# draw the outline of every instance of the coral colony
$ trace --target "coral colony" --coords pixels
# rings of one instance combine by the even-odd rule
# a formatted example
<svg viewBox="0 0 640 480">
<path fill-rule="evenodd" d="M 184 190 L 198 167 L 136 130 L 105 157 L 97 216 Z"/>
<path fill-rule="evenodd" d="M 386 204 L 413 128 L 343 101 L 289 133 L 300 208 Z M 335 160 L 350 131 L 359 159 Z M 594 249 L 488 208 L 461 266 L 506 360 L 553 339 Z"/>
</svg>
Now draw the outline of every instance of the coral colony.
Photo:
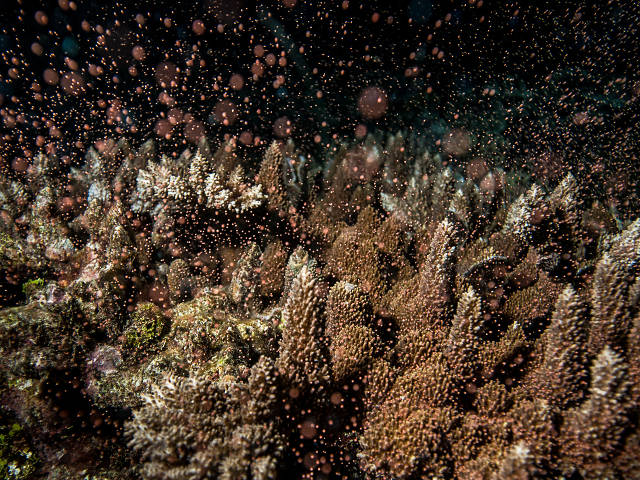
<svg viewBox="0 0 640 480">
<path fill-rule="evenodd" d="M 56 2 L 33 13 L 23 0 L 15 0 L 16 27 L 0 17 L 0 93 L 0 480 L 544 480 L 640 480 L 640 214 L 638 188 L 640 13 L 623 1 L 607 6 L 533 7 L 507 2 L 410 0 L 397 2 L 319 2 L 288 0 L 170 2 L 132 12 L 129 2 Z M 462 68 L 477 52 L 486 72 Z M 564 47 L 576 55 L 544 69 Z M 533 64 L 531 84 L 516 69 Z"/>
<path fill-rule="evenodd" d="M 4 407 L 16 418 L 14 436 L 24 442 L 22 469 L 36 460 L 57 479 L 86 475 L 91 478 L 196 479 L 355 478 L 410 479 L 639 478 L 640 436 L 636 426 L 640 395 L 640 219 L 623 226 L 568 173 L 552 190 L 512 183 L 507 173 L 495 169 L 473 182 L 399 134 L 378 141 L 378 154 L 345 145 L 326 169 L 302 168 L 294 178 L 287 170 L 300 155 L 291 144 L 271 143 L 256 173 L 243 170 L 232 141 L 212 150 L 206 140 L 174 160 L 157 153 L 151 141 L 135 150 L 122 140 L 100 154 L 90 148 L 83 168 L 72 170 L 72 190 L 87 198 L 85 206 L 66 211 L 55 208 L 67 192 L 60 188 L 57 157 L 40 154 L 27 182 L 3 181 L 2 268 L 7 276 L 23 286 L 26 303 L 0 312 Z"/>
</svg>

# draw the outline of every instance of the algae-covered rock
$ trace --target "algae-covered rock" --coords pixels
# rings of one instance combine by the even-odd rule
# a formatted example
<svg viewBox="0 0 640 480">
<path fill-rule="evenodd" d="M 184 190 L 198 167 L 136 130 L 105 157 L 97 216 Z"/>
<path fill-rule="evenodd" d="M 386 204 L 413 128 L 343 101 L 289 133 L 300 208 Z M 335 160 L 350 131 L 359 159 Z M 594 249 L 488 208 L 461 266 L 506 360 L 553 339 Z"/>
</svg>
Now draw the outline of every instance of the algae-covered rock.
<svg viewBox="0 0 640 480">
<path fill-rule="evenodd" d="M 69 292 L 77 302 L 82 314 L 90 324 L 106 332 L 109 337 L 114 339 L 121 333 L 126 316 L 127 297 L 130 285 L 130 276 L 126 270 L 114 265 L 101 266 L 99 262 L 95 260 L 86 265 L 78 277 L 68 288 Z"/>
<path fill-rule="evenodd" d="M 38 465 L 38 458 L 27 441 L 23 427 L 19 423 L 10 421 L 4 417 L 0 417 L 0 477 L 7 480 L 24 480 L 31 479 L 35 473 Z"/>
<path fill-rule="evenodd" d="M 186 362 L 201 365 L 206 364 L 210 366 L 215 363 L 217 372 L 230 372 L 243 365 L 247 366 L 255 361 L 260 353 L 275 350 L 275 331 L 272 323 L 257 317 L 247 317 L 241 313 L 233 313 L 226 296 L 220 292 L 206 290 L 193 300 L 179 304 L 173 309 L 172 325 L 167 341 L 167 349 L 176 353 L 184 358 Z"/>
<path fill-rule="evenodd" d="M 169 323 L 158 306 L 150 302 L 146 302 L 138 305 L 136 309 L 131 316 L 124 333 L 125 340 L 124 345 L 126 349 L 133 352 L 148 353 L 152 352 L 159 347 L 159 342 L 168 331 Z"/>
<path fill-rule="evenodd" d="M 48 370 L 64 370 L 74 365 L 83 349 L 83 343 L 84 333 L 81 326 L 70 321 L 69 315 L 73 316 L 72 310 L 65 315 L 56 312 L 36 301 L 29 304 L 0 311 L 0 363 L 5 371 L 18 375 L 30 377 L 38 377 Z"/>
<path fill-rule="evenodd" d="M 142 395 L 150 393 L 151 385 L 161 380 L 165 375 L 172 374 L 183 376 L 188 374 L 188 366 L 181 357 L 173 352 L 162 352 L 150 356 L 139 363 L 126 362 L 117 348 L 106 345 L 100 345 L 89 356 L 87 364 L 86 386 L 85 391 L 95 405 L 102 408 L 126 409 L 140 405 L 142 401 Z"/>
<path fill-rule="evenodd" d="M 35 293 L 43 289 L 45 283 L 44 279 L 40 278 L 35 278 L 26 281 L 22 285 L 22 291 L 28 299 Z"/>
</svg>

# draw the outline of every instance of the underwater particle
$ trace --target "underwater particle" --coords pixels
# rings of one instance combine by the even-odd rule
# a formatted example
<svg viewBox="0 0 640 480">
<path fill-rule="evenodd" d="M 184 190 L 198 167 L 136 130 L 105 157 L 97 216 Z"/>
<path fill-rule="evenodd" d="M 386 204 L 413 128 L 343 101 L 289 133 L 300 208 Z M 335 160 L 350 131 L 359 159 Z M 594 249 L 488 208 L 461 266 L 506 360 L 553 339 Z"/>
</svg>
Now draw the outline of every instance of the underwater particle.
<svg viewBox="0 0 640 480">
<path fill-rule="evenodd" d="M 145 50 L 142 46 L 138 45 L 137 45 L 133 47 L 132 52 L 132 56 L 135 60 L 142 61 L 146 58 L 146 54 Z"/>
<path fill-rule="evenodd" d="M 251 145 L 253 141 L 253 134 L 249 131 L 244 130 L 240 135 L 239 138 L 240 143 L 244 145 Z"/>
<path fill-rule="evenodd" d="M 187 140 L 193 144 L 197 144 L 205 135 L 205 128 L 204 123 L 190 116 L 189 116 L 184 125 L 184 135 Z M 187 118 L 187 115 L 184 117 Z"/>
<path fill-rule="evenodd" d="M 242 75 L 238 74 L 233 74 L 230 78 L 229 84 L 233 90 L 240 90 L 243 88 L 244 84 L 244 79 Z"/>
<path fill-rule="evenodd" d="M 567 170 L 567 166 L 564 158 L 558 152 L 545 151 L 538 155 L 534 158 L 532 167 L 534 176 L 542 181 L 552 181 L 562 176 Z"/>
<path fill-rule="evenodd" d="M 459 129 L 454 129 L 445 136 L 442 141 L 442 147 L 445 152 L 457 156 L 462 156 L 469 152 L 471 148 L 471 136 L 465 130 Z"/>
<path fill-rule="evenodd" d="M 225 126 L 229 126 L 235 123 L 239 116 L 239 112 L 236 106 L 232 101 L 228 100 L 221 100 L 214 106 L 213 113 L 215 120 Z"/>
<path fill-rule="evenodd" d="M 280 138 L 284 138 L 290 136 L 292 132 L 293 128 L 292 124 L 288 117 L 284 116 L 277 119 L 276 120 L 273 125 L 273 131 L 276 136 Z"/>
<path fill-rule="evenodd" d="M 192 29 L 195 34 L 199 36 L 204 34 L 206 31 L 206 27 L 203 21 L 199 19 L 197 19 L 193 21 L 192 25 Z"/>
<path fill-rule="evenodd" d="M 64 92 L 70 95 L 77 96 L 83 94 L 85 91 L 85 84 L 84 80 L 81 75 L 75 72 L 67 72 L 62 76 L 60 80 L 60 84 Z"/>
<path fill-rule="evenodd" d="M 47 14 L 40 10 L 35 13 L 34 17 L 36 21 L 39 25 L 47 25 L 49 20 Z"/>
<path fill-rule="evenodd" d="M 363 117 L 370 120 L 374 120 L 382 117 L 386 113 L 388 106 L 388 101 L 386 93 L 380 87 L 368 87 L 362 91 L 358 100 L 358 109 Z"/>
<path fill-rule="evenodd" d="M 80 47 L 77 41 L 71 36 L 68 36 L 63 39 L 61 46 L 62 49 L 65 54 L 71 57 L 77 56 L 80 52 Z"/>
<path fill-rule="evenodd" d="M 33 54 L 40 56 L 43 54 L 44 50 L 43 46 L 39 43 L 37 42 L 33 42 L 30 47 Z"/>
<path fill-rule="evenodd" d="M 45 69 L 43 73 L 43 78 L 46 83 L 50 85 L 55 85 L 59 82 L 59 77 L 58 73 L 51 69 Z"/>
<path fill-rule="evenodd" d="M 268 66 L 274 66 L 276 62 L 276 58 L 274 54 L 272 53 L 270 53 L 266 55 L 265 60 Z"/>
<path fill-rule="evenodd" d="M 264 73 L 264 66 L 260 61 L 256 59 L 254 63 L 252 64 L 251 68 L 251 72 L 253 75 L 254 79 L 257 79 L 261 77 Z"/>
<path fill-rule="evenodd" d="M 169 138 L 173 129 L 173 126 L 170 121 L 163 119 L 158 119 L 154 126 L 154 130 L 155 134 L 159 137 Z"/>
<path fill-rule="evenodd" d="M 369 146 L 357 146 L 347 151 L 342 164 L 345 177 L 352 181 L 360 183 L 367 183 L 377 174 L 384 160 L 377 149 Z"/>
<path fill-rule="evenodd" d="M 162 62 L 156 66 L 155 73 L 155 77 L 157 82 L 161 87 L 165 88 L 170 86 L 172 87 L 177 86 L 178 80 L 178 70 L 175 64 L 171 62 L 167 61 L 168 62 Z"/>
<path fill-rule="evenodd" d="M 367 129 L 366 125 L 362 124 L 358 124 L 355 129 L 354 132 L 355 136 L 357 139 L 361 139 L 365 137 L 367 133 Z"/>
</svg>

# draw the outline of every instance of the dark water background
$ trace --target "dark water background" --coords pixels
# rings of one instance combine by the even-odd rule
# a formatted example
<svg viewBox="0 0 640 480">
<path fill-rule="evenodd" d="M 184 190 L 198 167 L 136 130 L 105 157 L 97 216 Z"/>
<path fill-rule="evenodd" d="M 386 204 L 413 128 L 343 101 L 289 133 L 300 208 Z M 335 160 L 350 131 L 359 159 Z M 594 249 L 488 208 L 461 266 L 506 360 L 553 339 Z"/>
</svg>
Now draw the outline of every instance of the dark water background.
<svg viewBox="0 0 640 480">
<path fill-rule="evenodd" d="M 306 1 L 284 0 L 257 2 L 239 0 L 107 2 L 33 1 L 8 0 L 0 14 L 0 111 L 0 163 L 8 174 L 21 174 L 39 149 L 54 150 L 76 164 L 93 142 L 124 135 L 138 143 L 153 136 L 169 151 L 179 152 L 204 134 L 211 137 L 236 136 L 248 147 L 248 156 L 261 152 L 273 137 L 292 137 L 298 145 L 320 158 L 324 149 L 337 139 L 352 139 L 366 132 L 403 130 L 414 133 L 436 151 L 451 137 L 463 140 L 463 148 L 453 159 L 463 163 L 478 156 L 505 167 L 522 166 L 551 180 L 569 167 L 596 185 L 628 200 L 637 195 L 630 169 L 636 169 L 638 146 L 637 108 L 640 91 L 638 72 L 640 14 L 636 1 L 600 2 L 559 1 L 513 2 L 483 0 L 459 1 Z M 382 114 L 366 115 L 359 101 L 368 91 L 384 96 L 385 108 Z"/>
</svg>

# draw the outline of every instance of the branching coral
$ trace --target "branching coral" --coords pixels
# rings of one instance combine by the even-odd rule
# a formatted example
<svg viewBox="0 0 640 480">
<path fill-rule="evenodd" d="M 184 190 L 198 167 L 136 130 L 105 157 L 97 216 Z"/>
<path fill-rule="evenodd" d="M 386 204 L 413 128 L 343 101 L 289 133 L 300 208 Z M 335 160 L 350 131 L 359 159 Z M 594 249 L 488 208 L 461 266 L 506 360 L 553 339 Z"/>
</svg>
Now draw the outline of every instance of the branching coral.
<svg viewBox="0 0 640 480">
<path fill-rule="evenodd" d="M 257 179 L 267 196 L 267 202 L 268 208 L 275 211 L 280 215 L 285 215 L 288 211 L 288 201 L 286 189 L 284 182 L 285 178 L 284 167 L 284 157 L 281 151 L 280 145 L 274 141 L 266 151 Z"/>
<path fill-rule="evenodd" d="M 545 344 L 544 360 L 538 372 L 539 380 L 536 385 L 537 394 L 547 399 L 550 404 L 564 408 L 581 399 L 583 391 L 587 381 L 586 356 L 587 332 L 587 318 L 586 305 L 572 287 L 567 286 L 558 299 L 550 325 L 545 333 Z"/>
<path fill-rule="evenodd" d="M 228 210 L 239 214 L 260 206 L 265 198 L 260 185 L 251 185 L 245 179 L 244 170 L 238 160 L 233 158 L 233 148 L 231 144 L 227 144 L 220 148 L 224 151 L 218 153 L 219 159 L 209 159 L 199 151 L 191 158 L 185 160 L 184 164 L 169 161 L 165 156 L 160 164 L 149 163 L 146 170 L 140 170 L 137 181 L 137 199 L 134 203 L 139 211 L 152 211 L 156 213 L 163 208 L 173 212 L 183 211 L 185 204 L 215 210 Z"/>
<path fill-rule="evenodd" d="M 553 188 L 507 184 L 516 174 L 494 170 L 472 178 L 396 135 L 382 141 L 371 136 L 359 145 L 344 145 L 329 154 L 325 172 L 290 144 L 272 143 L 261 160 L 240 162 L 230 142 L 212 154 L 206 142 L 176 158 L 161 157 L 150 143 L 135 152 L 124 142 L 107 144 L 103 152 L 89 151 L 84 168 L 70 172 L 70 185 L 62 185 L 56 174 L 62 167 L 52 158 L 38 158 L 37 191 L 7 181 L 0 183 L 0 256 L 3 270 L 18 289 L 30 278 L 43 278 L 41 287 L 25 289 L 28 304 L 0 312 L 2 367 L 0 394 L 14 414 L 34 432 L 60 426 L 43 413 L 57 393 L 54 384 L 71 385 L 89 408 L 113 412 L 115 426 L 132 410 L 124 441 L 115 427 L 114 440 L 145 479 L 374 478 L 378 479 L 629 478 L 637 477 L 640 333 L 640 219 L 619 229 L 613 216 L 570 173 Z M 62 209 L 62 198 L 69 189 L 81 201 Z M 20 376 L 43 388 L 27 388 Z M 29 404 L 28 415 L 16 405 Z"/>
<path fill-rule="evenodd" d="M 326 344 L 323 334 L 324 328 L 323 307 L 316 280 L 310 270 L 305 265 L 294 281 L 285 306 L 282 313 L 283 329 L 283 334 L 279 350 L 279 356 L 276 364 L 284 376 L 291 384 L 303 389 L 322 386 L 329 379 L 329 371 L 326 356 Z"/>
<path fill-rule="evenodd" d="M 593 278 L 593 286 L 591 298 L 593 317 L 593 324 L 589 341 L 589 346 L 592 353 L 598 352 L 606 345 L 618 349 L 623 349 L 626 342 L 626 337 L 630 329 L 633 316 L 638 309 L 640 298 L 640 284 L 637 279 L 640 259 L 640 221 L 637 220 L 623 231 L 613 242 L 609 250 L 605 252 L 596 266 Z"/>
<path fill-rule="evenodd" d="M 591 478 L 600 478 L 609 469 L 608 464 L 620 446 L 624 433 L 628 426 L 628 416 L 631 406 L 629 399 L 630 380 L 627 374 L 627 367 L 622 356 L 607 346 L 597 355 L 591 371 L 591 383 L 587 400 L 580 406 L 567 412 L 563 434 L 563 446 L 567 456 L 584 476 Z"/>
<path fill-rule="evenodd" d="M 274 397 L 270 384 L 273 380 L 270 376 L 268 363 L 262 362 L 253 369 L 250 384 L 221 384 L 202 377 L 194 376 L 187 378 L 169 377 L 149 395 L 145 397 L 145 405 L 135 412 L 135 420 L 129 424 L 130 446 L 141 452 L 144 463 L 141 472 L 144 479 L 204 479 L 208 478 L 235 479 L 274 479 L 277 469 L 277 459 L 282 455 L 284 443 L 273 424 L 266 423 L 264 413 L 270 411 L 270 404 Z"/>
</svg>

